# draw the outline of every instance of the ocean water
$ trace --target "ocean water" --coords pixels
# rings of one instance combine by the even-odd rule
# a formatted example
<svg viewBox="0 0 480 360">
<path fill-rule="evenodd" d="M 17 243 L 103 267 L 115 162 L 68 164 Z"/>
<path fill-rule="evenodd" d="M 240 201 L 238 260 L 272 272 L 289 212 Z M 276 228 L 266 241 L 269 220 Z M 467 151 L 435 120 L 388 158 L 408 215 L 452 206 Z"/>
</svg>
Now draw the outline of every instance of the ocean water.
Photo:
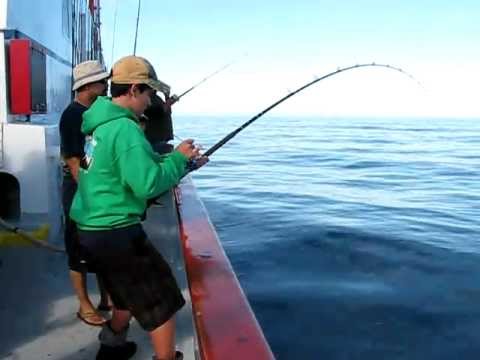
<svg viewBox="0 0 480 360">
<path fill-rule="evenodd" d="M 194 174 L 194 180 L 235 270 L 277 359 L 409 359 L 476 359 L 480 358 L 480 120 L 456 119 L 375 119 L 270 117 L 265 115 L 211 157 L 211 162 Z M 249 118 L 179 117 L 174 122 L 178 137 L 193 137 L 207 148 Z"/>
</svg>

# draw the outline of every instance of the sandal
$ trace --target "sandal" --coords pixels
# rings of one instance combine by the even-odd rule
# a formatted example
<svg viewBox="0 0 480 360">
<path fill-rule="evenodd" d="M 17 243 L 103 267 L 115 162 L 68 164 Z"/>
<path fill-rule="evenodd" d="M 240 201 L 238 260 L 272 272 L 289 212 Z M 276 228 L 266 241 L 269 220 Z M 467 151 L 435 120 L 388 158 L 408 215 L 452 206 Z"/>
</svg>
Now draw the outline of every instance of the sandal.
<svg viewBox="0 0 480 360">
<path fill-rule="evenodd" d="M 82 314 L 79 310 L 76 315 L 82 321 L 86 324 L 92 326 L 103 326 L 107 321 L 106 319 L 96 312 L 94 311 L 87 312 Z"/>
</svg>

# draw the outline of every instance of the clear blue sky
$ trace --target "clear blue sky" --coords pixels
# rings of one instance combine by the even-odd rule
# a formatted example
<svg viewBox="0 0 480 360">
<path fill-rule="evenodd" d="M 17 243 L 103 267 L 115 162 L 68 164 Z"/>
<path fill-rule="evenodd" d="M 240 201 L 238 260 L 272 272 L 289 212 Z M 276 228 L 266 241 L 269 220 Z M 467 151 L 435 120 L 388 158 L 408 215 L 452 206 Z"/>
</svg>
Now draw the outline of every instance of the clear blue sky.
<svg viewBox="0 0 480 360">
<path fill-rule="evenodd" d="M 447 1 L 441 0 L 365 1 L 301 0 L 291 1 L 253 0 L 231 1 L 220 0 L 188 1 L 142 0 L 137 55 L 146 57 L 153 63 L 160 78 L 172 86 L 173 93 L 181 93 L 195 83 L 229 62 L 238 60 L 234 65 L 194 90 L 175 106 L 176 114 L 254 114 L 305 82 L 341 67 L 362 63 L 386 63 L 400 67 L 411 73 L 423 84 L 423 88 L 399 73 L 377 68 L 355 70 L 323 81 L 278 107 L 274 114 L 316 114 L 320 115 L 480 117 L 480 0 Z M 102 0 L 103 46 L 107 65 L 111 65 L 115 10 L 118 3 L 113 59 L 133 53 L 133 48 L 138 0 Z"/>
</svg>

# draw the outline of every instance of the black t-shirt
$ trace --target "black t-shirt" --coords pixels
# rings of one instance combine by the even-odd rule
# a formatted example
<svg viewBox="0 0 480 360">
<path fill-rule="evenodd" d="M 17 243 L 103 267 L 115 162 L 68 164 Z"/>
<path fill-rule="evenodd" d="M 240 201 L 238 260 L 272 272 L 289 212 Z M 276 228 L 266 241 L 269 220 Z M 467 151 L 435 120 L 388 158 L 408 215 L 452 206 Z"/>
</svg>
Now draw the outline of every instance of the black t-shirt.
<svg viewBox="0 0 480 360">
<path fill-rule="evenodd" d="M 83 158 L 84 156 L 85 135 L 81 132 L 82 116 L 87 109 L 84 105 L 74 101 L 66 108 L 62 114 L 59 125 L 60 135 L 60 147 L 62 158 L 67 159 L 73 157 Z M 70 170 L 65 163 L 63 167 L 64 171 L 64 176 L 71 176 Z"/>
<path fill-rule="evenodd" d="M 145 135 L 148 140 L 151 144 L 155 144 L 157 142 L 166 142 L 173 139 L 173 130 L 171 114 L 165 111 L 164 107 L 164 103 L 162 99 L 157 95 L 152 98 L 152 102 L 151 106 L 146 109 L 144 113 L 147 117 L 145 124 Z"/>
</svg>

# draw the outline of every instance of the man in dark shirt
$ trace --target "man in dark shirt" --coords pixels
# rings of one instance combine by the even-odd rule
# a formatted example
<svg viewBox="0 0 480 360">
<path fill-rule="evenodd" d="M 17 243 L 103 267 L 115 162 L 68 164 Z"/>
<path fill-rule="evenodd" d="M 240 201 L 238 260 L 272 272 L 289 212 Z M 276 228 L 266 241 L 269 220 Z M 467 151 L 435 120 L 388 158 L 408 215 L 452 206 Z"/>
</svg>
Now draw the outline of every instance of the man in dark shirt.
<svg viewBox="0 0 480 360">
<path fill-rule="evenodd" d="M 84 155 L 85 138 L 81 131 L 82 115 L 95 100 L 100 95 L 106 94 L 108 73 L 104 67 L 97 61 L 86 61 L 76 66 L 73 71 L 74 83 L 72 90 L 76 92 L 74 100 L 64 111 L 61 117 L 59 126 L 61 143 L 61 153 L 63 161 L 63 172 L 62 199 L 65 221 L 65 230 L 64 235 L 65 245 L 68 256 L 68 262 L 72 284 L 79 301 L 79 309 L 76 316 L 89 325 L 96 326 L 101 326 L 107 321 L 94 307 L 88 295 L 86 283 L 86 277 L 87 267 L 81 253 L 76 226 L 69 216 L 70 209 L 77 187 L 78 171 Z M 108 295 L 100 281 L 99 286 L 101 298 L 98 310 L 105 310 L 109 309 L 108 300 Z"/>
<path fill-rule="evenodd" d="M 173 129 L 171 111 L 171 105 L 173 104 L 174 100 L 166 95 L 166 102 L 159 96 L 155 94 L 152 98 L 151 105 L 144 111 L 143 124 L 146 138 L 150 143 L 155 151 L 160 154 L 167 153 L 173 150 L 173 145 L 169 144 L 168 141 L 173 140 Z"/>
<path fill-rule="evenodd" d="M 155 152 L 159 154 L 165 154 L 170 152 L 174 149 L 173 145 L 168 142 L 174 138 L 172 119 L 172 111 L 171 107 L 176 101 L 176 95 L 170 97 L 167 91 L 164 95 L 166 101 L 156 94 L 152 96 L 150 105 L 144 112 L 140 120 L 141 125 L 144 131 L 146 137 Z M 149 208 L 152 204 L 161 205 L 157 198 L 150 199 L 146 202 Z M 146 211 L 141 219 L 146 220 Z"/>
</svg>

